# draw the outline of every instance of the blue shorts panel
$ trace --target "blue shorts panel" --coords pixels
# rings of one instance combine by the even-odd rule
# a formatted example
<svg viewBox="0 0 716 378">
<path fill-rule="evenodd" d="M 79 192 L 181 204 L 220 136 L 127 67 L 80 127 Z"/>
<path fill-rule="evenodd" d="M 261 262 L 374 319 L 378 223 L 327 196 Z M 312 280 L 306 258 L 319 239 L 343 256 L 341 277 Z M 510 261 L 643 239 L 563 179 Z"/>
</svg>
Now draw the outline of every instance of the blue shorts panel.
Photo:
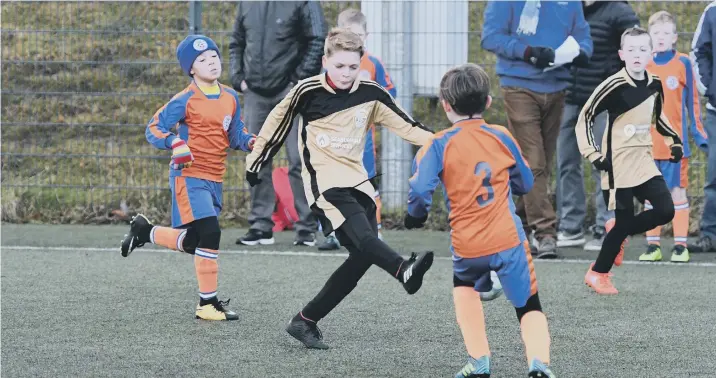
<svg viewBox="0 0 716 378">
<path fill-rule="evenodd" d="M 675 188 L 686 188 L 687 184 L 687 163 L 687 159 L 683 158 L 680 162 L 674 163 L 667 160 L 654 160 L 665 181 L 669 190 L 671 191 Z"/>
<path fill-rule="evenodd" d="M 223 187 L 222 183 L 190 177 L 175 176 L 170 178 L 170 187 L 172 195 L 172 227 L 178 228 L 199 219 L 216 216 L 219 216 L 222 206 L 222 196 Z"/>
<path fill-rule="evenodd" d="M 474 282 L 475 291 L 486 292 L 492 289 L 492 282 L 490 276 L 490 271 L 495 271 L 500 279 L 505 295 L 516 308 L 525 306 L 529 298 L 537 292 L 536 278 L 531 256 L 524 243 L 518 246 L 492 255 L 474 258 L 461 258 L 454 255 L 453 262 L 454 275 L 462 281 Z"/>
<path fill-rule="evenodd" d="M 363 160 L 363 164 L 367 172 L 368 178 L 374 178 L 377 174 L 375 143 L 375 126 L 371 126 L 367 133 L 366 138 L 364 149 Z"/>
</svg>

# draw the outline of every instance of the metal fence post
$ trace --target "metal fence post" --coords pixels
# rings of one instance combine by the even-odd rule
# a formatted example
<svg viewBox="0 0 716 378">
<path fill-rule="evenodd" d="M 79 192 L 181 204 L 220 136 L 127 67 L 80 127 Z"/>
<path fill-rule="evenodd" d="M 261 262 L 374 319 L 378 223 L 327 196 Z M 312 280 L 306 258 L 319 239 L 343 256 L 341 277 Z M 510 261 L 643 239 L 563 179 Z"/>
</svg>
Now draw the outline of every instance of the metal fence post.
<svg viewBox="0 0 716 378">
<path fill-rule="evenodd" d="M 413 102 L 413 72 L 411 63 L 412 57 L 412 27 L 413 19 L 411 2 L 407 1 L 396 2 L 387 0 L 382 2 L 382 11 L 383 25 L 390 25 L 390 29 L 382 40 L 384 59 L 399 67 L 392 75 L 398 86 L 398 101 L 402 107 L 408 114 L 412 114 Z M 384 209 L 388 211 L 403 210 L 407 200 L 408 180 L 410 175 L 412 160 L 412 147 L 400 137 L 384 128 L 381 128 L 381 169 L 382 173 L 381 186 L 381 196 Z"/>
<path fill-rule="evenodd" d="M 201 31 L 201 22 L 202 18 L 201 13 L 201 1 L 189 1 L 189 28 L 191 34 L 199 34 Z"/>
</svg>

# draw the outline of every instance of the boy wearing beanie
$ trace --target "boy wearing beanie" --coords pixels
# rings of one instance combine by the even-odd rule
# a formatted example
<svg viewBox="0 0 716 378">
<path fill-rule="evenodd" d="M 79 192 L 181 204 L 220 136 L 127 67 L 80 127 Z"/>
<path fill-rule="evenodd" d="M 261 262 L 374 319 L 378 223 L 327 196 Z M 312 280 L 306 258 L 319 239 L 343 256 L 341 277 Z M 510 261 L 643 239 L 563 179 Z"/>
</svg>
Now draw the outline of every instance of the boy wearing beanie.
<svg viewBox="0 0 716 378">
<path fill-rule="evenodd" d="M 226 167 L 227 148 L 249 152 L 252 148 L 255 138 L 246 132 L 241 117 L 238 94 L 231 88 L 217 82 L 222 72 L 219 48 L 213 40 L 203 35 L 190 35 L 177 46 L 176 54 L 182 71 L 192 79 L 188 87 L 176 95 L 153 115 L 146 129 L 146 139 L 158 149 L 172 151 L 169 182 L 172 195 L 172 227 L 155 226 L 142 214 L 136 215 L 131 221 L 129 234 L 125 236 L 121 246 L 121 254 L 126 257 L 136 248 L 148 242 L 181 252 L 193 255 L 199 288 L 199 304 L 196 310 L 196 318 L 208 320 L 237 320 L 237 314 L 225 307 L 229 301 L 219 301 L 217 296 L 218 276 L 218 252 L 221 235 L 218 218 L 222 205 L 222 182 Z"/>
</svg>

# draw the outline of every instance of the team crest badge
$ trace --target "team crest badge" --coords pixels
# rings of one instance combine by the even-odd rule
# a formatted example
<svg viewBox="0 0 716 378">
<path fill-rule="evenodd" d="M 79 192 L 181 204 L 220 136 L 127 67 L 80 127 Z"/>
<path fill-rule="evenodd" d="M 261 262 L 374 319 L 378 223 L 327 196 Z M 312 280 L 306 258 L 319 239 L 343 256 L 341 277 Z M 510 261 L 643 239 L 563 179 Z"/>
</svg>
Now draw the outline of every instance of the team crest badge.
<svg viewBox="0 0 716 378">
<path fill-rule="evenodd" d="M 328 135 L 323 133 L 317 135 L 316 140 L 317 145 L 322 148 L 328 147 L 330 143 L 330 139 Z"/>
<path fill-rule="evenodd" d="M 667 80 L 666 81 L 666 85 L 669 89 L 673 90 L 677 89 L 679 84 L 678 79 L 674 76 L 668 76 Z"/>
<path fill-rule="evenodd" d="M 230 125 L 232 120 L 232 117 L 227 115 L 223 120 L 223 129 L 226 131 L 228 131 Z"/>
<path fill-rule="evenodd" d="M 636 131 L 636 127 L 632 124 L 629 124 L 624 127 L 624 133 L 627 138 L 630 138 L 635 135 Z"/>
<path fill-rule="evenodd" d="M 202 39 L 198 39 L 193 42 L 193 48 L 197 51 L 203 51 L 207 49 L 208 47 L 208 45 L 206 41 Z"/>
<path fill-rule="evenodd" d="M 367 126 L 368 116 L 368 111 L 364 108 L 359 108 L 356 112 L 354 116 L 355 127 L 358 128 L 364 128 Z"/>
</svg>

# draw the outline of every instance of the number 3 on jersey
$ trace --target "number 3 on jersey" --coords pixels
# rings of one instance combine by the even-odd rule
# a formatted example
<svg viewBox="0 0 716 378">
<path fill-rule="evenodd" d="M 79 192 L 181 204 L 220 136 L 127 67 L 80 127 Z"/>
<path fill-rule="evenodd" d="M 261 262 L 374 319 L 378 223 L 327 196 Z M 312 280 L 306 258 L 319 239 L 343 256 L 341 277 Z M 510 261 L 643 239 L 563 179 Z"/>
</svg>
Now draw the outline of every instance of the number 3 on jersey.
<svg viewBox="0 0 716 378">
<path fill-rule="evenodd" d="M 475 175 L 480 176 L 484 173 L 484 177 L 482 180 L 482 187 L 488 192 L 478 195 L 476 199 L 479 206 L 484 207 L 492 203 L 494 199 L 494 191 L 490 181 L 492 172 L 490 167 L 488 163 L 484 162 L 479 162 L 475 168 Z"/>
</svg>

